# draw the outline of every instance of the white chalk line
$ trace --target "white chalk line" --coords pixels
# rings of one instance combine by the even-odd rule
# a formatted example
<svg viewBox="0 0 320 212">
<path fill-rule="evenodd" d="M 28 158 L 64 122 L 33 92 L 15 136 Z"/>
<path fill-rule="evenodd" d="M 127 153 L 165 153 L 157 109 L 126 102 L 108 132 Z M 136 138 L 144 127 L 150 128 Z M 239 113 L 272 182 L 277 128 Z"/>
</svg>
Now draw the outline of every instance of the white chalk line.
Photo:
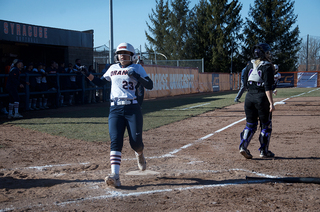
<svg viewBox="0 0 320 212">
<path fill-rule="evenodd" d="M 30 169 L 35 169 L 39 171 L 44 171 L 42 170 L 46 171 L 48 168 L 61 167 L 69 166 L 80 165 L 86 165 L 91 163 L 89 162 L 83 162 L 85 163 L 81 163 L 65 164 L 60 164 L 48 165 L 38 166 L 24 167 L 16 168 L 4 169 L 0 169 L 0 171 L 13 170 Z"/>
<path fill-rule="evenodd" d="M 194 108 L 199 107 L 210 104 L 211 103 L 206 103 L 198 105 L 185 108 L 179 109 L 164 109 L 167 110 L 186 110 Z"/>
<path fill-rule="evenodd" d="M 67 204 L 78 203 L 82 201 L 90 200 L 107 199 L 109 198 L 120 197 L 137 196 L 145 194 L 149 194 L 165 192 L 189 190 L 196 189 L 200 189 L 216 187 L 221 187 L 225 186 L 236 185 L 246 184 L 248 182 L 240 181 L 237 183 L 215 184 L 199 186 L 184 187 L 180 187 L 172 189 L 153 190 L 141 192 L 121 193 L 123 192 L 112 191 L 110 195 L 104 195 L 100 196 L 83 198 L 75 200 L 68 201 L 60 203 L 52 203 L 58 206 L 62 206 Z M 173 153 L 174 154 L 182 150 L 191 146 L 195 143 L 206 139 L 212 136 L 216 133 L 220 132 L 236 124 L 245 120 L 246 118 L 237 121 L 229 125 L 203 137 L 197 140 L 193 143 L 188 144 L 167 154 L 163 155 L 159 157 L 149 157 L 152 158 L 173 157 Z M 261 173 L 254 172 L 242 169 L 229 169 L 232 171 L 243 171 L 255 174 L 259 176 L 271 178 L 276 178 L 280 176 L 274 176 Z M 5 211 L 21 209 L 22 208 L 7 208 L 5 209 L 0 209 L 0 212 L 4 212 Z M 281 102 L 287 101 L 291 98 L 298 97 L 307 93 L 303 93 L 283 100 Z M 59 165 L 47 165 L 42 167 L 63 166 L 67 164 L 61 164 Z M 260 183 L 266 180 L 258 180 L 256 181 L 250 181 Z M 320 89 L 318 88 L 307 92 L 309 93 Z M 34 205 L 33 207 L 39 207 L 39 206 L 43 207 L 45 205 Z M 24 167 L 27 168 L 36 168 L 34 167 Z M 133 160 L 132 158 L 127 160 Z M 53 204 L 47 204 L 48 206 Z M 82 164 L 87 164 L 86 162 Z M 217 172 L 216 170 L 212 172 Z M 37 169 L 41 170 L 38 167 Z"/>
<path fill-rule="evenodd" d="M 124 197 L 136 196 L 167 192 L 178 191 L 201 189 L 230 186 L 235 186 L 244 184 L 248 184 L 249 182 L 243 180 L 235 181 L 236 182 L 218 184 L 200 185 L 184 187 L 180 187 L 178 186 L 174 188 L 153 190 L 138 192 L 123 192 L 115 190 L 108 190 L 106 195 L 94 196 L 83 198 L 78 199 L 70 200 L 63 202 L 48 204 L 42 204 L 30 205 L 22 207 L 16 207 L 0 209 L 0 212 L 4 212 L 12 210 L 21 210 L 25 208 L 45 207 L 54 205 L 59 206 L 63 206 L 71 204 L 77 204 L 81 202 L 87 201 L 98 200 L 103 200 L 111 198 Z M 247 170 L 243 169 L 233 168 L 235 169 L 221 170 L 191 170 L 187 172 L 206 173 L 217 173 L 233 171 L 240 171 L 249 173 L 264 177 L 271 178 L 278 178 L 282 176 L 275 176 Z M 260 183 L 268 181 L 262 179 L 260 180 L 250 181 L 250 183 Z"/>
</svg>

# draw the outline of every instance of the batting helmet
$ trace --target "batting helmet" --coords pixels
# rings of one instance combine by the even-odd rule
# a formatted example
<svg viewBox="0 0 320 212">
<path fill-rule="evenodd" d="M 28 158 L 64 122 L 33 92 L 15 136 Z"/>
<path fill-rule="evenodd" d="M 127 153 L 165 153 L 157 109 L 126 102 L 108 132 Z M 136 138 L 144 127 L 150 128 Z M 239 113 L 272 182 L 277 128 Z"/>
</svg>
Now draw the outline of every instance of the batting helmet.
<svg viewBox="0 0 320 212">
<path fill-rule="evenodd" d="M 116 54 L 115 57 L 115 58 L 118 62 L 118 59 L 117 54 L 121 51 L 127 51 L 131 53 L 131 59 L 130 59 L 132 62 L 137 59 L 136 58 L 134 47 L 131 44 L 127 43 L 120 43 L 117 47 L 115 54 Z"/>
<path fill-rule="evenodd" d="M 278 65 L 274 64 L 275 72 L 276 73 L 277 73 L 279 69 Z"/>
</svg>

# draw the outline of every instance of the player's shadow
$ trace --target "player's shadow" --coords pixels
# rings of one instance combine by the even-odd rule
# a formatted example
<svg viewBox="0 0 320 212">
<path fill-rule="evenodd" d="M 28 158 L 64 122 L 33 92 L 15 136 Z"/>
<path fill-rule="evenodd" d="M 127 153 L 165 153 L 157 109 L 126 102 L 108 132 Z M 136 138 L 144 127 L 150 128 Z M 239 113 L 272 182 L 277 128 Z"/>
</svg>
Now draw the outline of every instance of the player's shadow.
<svg viewBox="0 0 320 212">
<path fill-rule="evenodd" d="M 70 180 L 50 179 L 18 179 L 11 177 L 0 177 L 0 189 L 26 189 L 40 187 L 51 187 L 59 184 L 72 183 L 79 183 L 83 182 L 90 183 L 101 183 L 105 181 L 103 180 Z"/>
</svg>

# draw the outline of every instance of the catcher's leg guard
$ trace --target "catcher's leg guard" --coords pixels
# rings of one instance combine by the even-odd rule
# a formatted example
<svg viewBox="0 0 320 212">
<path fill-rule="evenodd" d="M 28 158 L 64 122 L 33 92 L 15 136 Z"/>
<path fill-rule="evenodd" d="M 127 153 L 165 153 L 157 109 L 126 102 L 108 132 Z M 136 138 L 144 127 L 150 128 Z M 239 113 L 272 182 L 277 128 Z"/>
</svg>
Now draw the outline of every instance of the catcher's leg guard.
<svg viewBox="0 0 320 212">
<path fill-rule="evenodd" d="M 240 134 L 241 142 L 239 148 L 240 149 L 241 147 L 247 149 L 248 146 L 255 132 L 256 132 L 258 123 L 246 123 L 246 127 L 244 129 Z"/>
<path fill-rule="evenodd" d="M 263 151 L 268 152 L 268 149 L 271 135 L 272 129 L 272 123 L 270 120 L 269 122 L 261 124 L 261 132 L 259 136 L 260 145 L 261 145 L 259 149 L 260 151 L 265 150 Z"/>
</svg>

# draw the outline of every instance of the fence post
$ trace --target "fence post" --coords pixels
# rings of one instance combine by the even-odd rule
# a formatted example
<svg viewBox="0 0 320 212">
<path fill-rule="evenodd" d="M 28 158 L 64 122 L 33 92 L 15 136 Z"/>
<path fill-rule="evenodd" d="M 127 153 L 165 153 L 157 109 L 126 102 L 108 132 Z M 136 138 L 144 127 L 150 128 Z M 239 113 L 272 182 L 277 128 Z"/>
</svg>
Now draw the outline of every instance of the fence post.
<svg viewBox="0 0 320 212">
<path fill-rule="evenodd" d="M 82 78 L 82 99 L 81 100 L 82 104 L 84 104 L 85 96 L 85 88 L 86 90 L 85 85 L 85 77 L 83 74 L 81 80 Z"/>
<path fill-rule="evenodd" d="M 204 58 L 200 59 L 202 60 L 202 73 L 204 73 Z"/>
<path fill-rule="evenodd" d="M 25 105 L 26 103 L 25 107 L 27 111 L 28 110 L 30 109 L 29 107 L 30 91 L 30 87 L 27 83 L 26 85 L 25 90 Z M 26 73 L 26 82 L 29 82 L 29 75 L 30 74 Z"/>
</svg>

